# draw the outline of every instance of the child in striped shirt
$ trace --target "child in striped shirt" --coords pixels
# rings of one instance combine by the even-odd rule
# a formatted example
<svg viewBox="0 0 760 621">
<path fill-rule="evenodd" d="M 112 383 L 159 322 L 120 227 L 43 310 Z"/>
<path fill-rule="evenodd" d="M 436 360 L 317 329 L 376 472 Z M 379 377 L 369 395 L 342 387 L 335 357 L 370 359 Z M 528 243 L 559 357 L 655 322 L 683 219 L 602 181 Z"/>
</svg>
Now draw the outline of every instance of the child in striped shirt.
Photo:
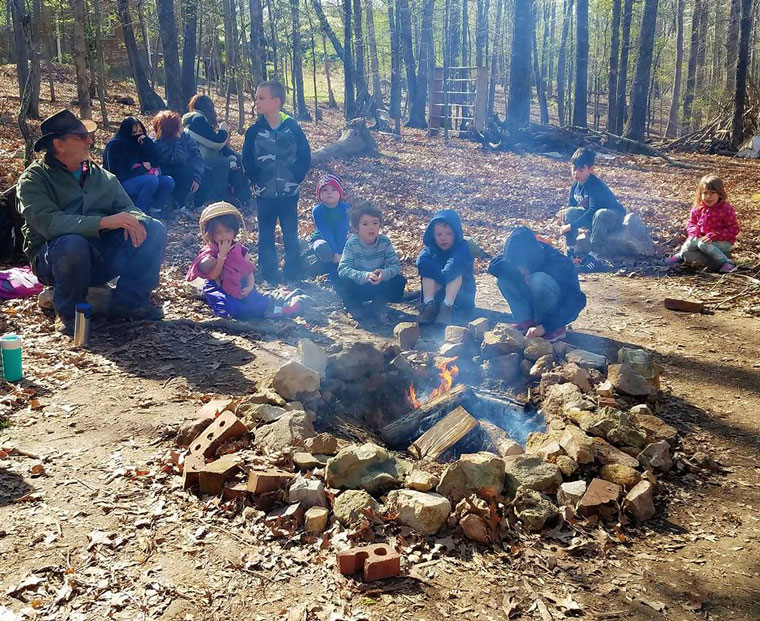
<svg viewBox="0 0 760 621">
<path fill-rule="evenodd" d="M 365 302 L 370 302 L 370 311 L 382 322 L 387 322 L 387 302 L 402 300 L 406 280 L 401 274 L 401 265 L 395 250 L 389 238 L 380 233 L 382 222 L 382 211 L 370 204 L 365 204 L 351 210 L 349 218 L 353 233 L 346 242 L 338 267 L 338 278 L 334 287 L 350 313 L 354 315 L 362 310 Z"/>
</svg>

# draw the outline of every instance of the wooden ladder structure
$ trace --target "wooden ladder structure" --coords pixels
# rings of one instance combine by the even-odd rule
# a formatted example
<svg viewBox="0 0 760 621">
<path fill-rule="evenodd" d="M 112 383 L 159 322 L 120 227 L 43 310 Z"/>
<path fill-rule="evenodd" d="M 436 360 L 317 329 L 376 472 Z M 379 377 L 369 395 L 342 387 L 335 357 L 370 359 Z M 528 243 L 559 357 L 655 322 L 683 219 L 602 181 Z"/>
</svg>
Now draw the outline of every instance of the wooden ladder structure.
<svg viewBox="0 0 760 621">
<path fill-rule="evenodd" d="M 480 132 L 484 131 L 486 120 L 488 89 L 488 70 L 484 67 L 467 66 L 455 67 L 442 67 L 436 66 L 433 70 L 429 86 L 429 101 L 428 136 L 436 136 L 442 127 L 444 131 L 444 141 L 448 143 L 448 131 L 453 128 L 453 121 L 458 122 L 460 132 L 470 126 Z M 452 109 L 455 105 L 457 114 L 452 114 Z"/>
</svg>

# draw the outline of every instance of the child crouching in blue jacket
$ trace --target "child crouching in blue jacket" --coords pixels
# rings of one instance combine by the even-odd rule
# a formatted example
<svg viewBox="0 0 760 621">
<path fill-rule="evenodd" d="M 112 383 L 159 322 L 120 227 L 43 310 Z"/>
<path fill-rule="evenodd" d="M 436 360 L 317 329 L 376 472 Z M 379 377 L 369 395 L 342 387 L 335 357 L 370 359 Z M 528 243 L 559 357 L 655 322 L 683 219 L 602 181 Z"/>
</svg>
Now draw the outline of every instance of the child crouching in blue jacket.
<svg viewBox="0 0 760 621">
<path fill-rule="evenodd" d="M 454 308 L 467 311 L 474 307 L 476 286 L 473 271 L 474 261 L 469 244 L 464 238 L 460 216 L 453 210 L 441 210 L 433 216 L 423 236 L 424 247 L 417 259 L 416 263 L 422 282 L 422 298 L 421 309 L 418 321 L 424 324 L 436 322 L 448 325 L 451 321 Z"/>
</svg>

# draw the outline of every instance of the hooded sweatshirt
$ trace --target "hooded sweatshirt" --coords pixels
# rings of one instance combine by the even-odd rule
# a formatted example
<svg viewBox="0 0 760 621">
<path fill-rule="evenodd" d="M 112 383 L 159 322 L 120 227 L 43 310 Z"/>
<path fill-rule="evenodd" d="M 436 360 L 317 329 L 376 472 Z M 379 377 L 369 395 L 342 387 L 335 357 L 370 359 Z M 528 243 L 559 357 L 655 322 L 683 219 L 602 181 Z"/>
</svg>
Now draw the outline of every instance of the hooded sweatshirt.
<svg viewBox="0 0 760 621">
<path fill-rule="evenodd" d="M 298 195 L 299 188 L 309 169 L 311 161 L 311 152 L 307 138 L 296 121 L 284 112 L 280 112 L 281 123 L 273 130 L 263 115 L 247 130 L 244 142 L 242 157 L 245 174 L 254 185 L 258 197 L 264 199 L 274 199 L 282 197 L 293 197 Z"/>
<path fill-rule="evenodd" d="M 142 143 L 138 142 L 137 137 L 132 135 L 130 128 L 128 133 L 117 132 L 114 136 L 106 145 L 103 155 L 103 167 L 117 177 L 121 183 L 131 178 L 149 173 L 142 162 L 150 162 L 153 168 L 158 166 L 158 156 L 155 149 L 155 144 L 148 136 L 144 136 Z"/>
<path fill-rule="evenodd" d="M 568 204 L 572 207 L 581 207 L 587 211 L 578 219 L 570 223 L 575 232 L 580 228 L 591 228 L 594 215 L 599 209 L 609 209 L 617 212 L 624 218 L 626 214 L 626 210 L 606 184 L 592 173 L 583 185 L 575 181 L 570 190 Z"/>
<path fill-rule="evenodd" d="M 456 211 L 447 209 L 437 212 L 431 220 L 423 236 L 424 247 L 416 261 L 419 273 L 421 277 L 431 278 L 443 286 L 462 275 L 462 284 L 456 302 L 456 306 L 468 308 L 474 306 L 476 285 L 473 273 L 474 260 L 468 242 L 464 239 L 461 220 Z M 444 251 L 438 247 L 435 241 L 435 225 L 439 221 L 447 224 L 454 230 L 454 242 L 450 248 Z"/>
<path fill-rule="evenodd" d="M 574 321 L 586 305 L 586 297 L 580 288 L 576 268 L 572 260 L 551 246 L 538 240 L 528 227 L 517 227 L 506 241 L 502 255 L 494 258 L 489 265 L 488 272 L 500 279 L 508 279 L 526 298 L 531 295 L 530 289 L 518 267 L 523 267 L 531 274 L 541 272 L 548 274 L 557 282 L 560 288 L 560 304 L 552 315 L 544 319 L 543 326 L 548 334 Z"/>
<path fill-rule="evenodd" d="M 204 160 L 212 159 L 220 155 L 222 150 L 226 146 L 229 136 L 229 132 L 225 129 L 216 130 L 202 113 L 196 110 L 185 114 L 182 118 L 182 123 L 184 130 L 198 145 L 201 154 Z"/>
</svg>

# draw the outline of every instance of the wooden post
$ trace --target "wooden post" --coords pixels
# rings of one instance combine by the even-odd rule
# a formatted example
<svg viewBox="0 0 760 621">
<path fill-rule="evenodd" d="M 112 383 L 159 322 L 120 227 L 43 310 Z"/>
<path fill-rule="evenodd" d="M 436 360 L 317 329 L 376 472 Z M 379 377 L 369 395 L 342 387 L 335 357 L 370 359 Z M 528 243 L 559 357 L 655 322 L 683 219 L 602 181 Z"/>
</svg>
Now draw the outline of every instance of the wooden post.
<svg viewBox="0 0 760 621">
<path fill-rule="evenodd" d="M 433 70 L 430 85 L 429 127 L 428 136 L 436 136 L 441 126 L 442 104 L 443 78 L 443 68 L 435 66 Z"/>
<path fill-rule="evenodd" d="M 474 116 L 473 126 L 476 131 L 483 132 L 485 128 L 486 124 L 488 97 L 488 70 L 484 67 L 478 67 L 477 72 L 476 94 Z"/>
</svg>

